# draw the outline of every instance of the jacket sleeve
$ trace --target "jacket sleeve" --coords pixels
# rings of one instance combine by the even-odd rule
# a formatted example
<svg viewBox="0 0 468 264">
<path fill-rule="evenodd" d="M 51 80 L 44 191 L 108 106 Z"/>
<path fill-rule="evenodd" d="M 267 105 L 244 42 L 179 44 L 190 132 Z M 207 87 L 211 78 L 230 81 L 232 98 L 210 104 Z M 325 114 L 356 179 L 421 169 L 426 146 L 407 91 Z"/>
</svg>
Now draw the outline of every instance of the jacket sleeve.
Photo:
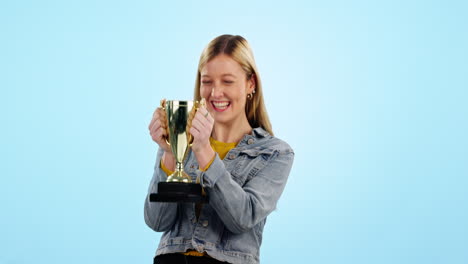
<svg viewBox="0 0 468 264">
<path fill-rule="evenodd" d="M 157 193 L 157 187 L 158 183 L 162 181 L 166 181 L 167 177 L 166 173 L 160 168 L 160 164 L 163 151 L 159 149 L 157 157 L 153 175 L 149 186 L 148 193 L 146 196 L 144 206 L 144 218 L 146 223 L 149 227 L 155 231 L 160 232 L 166 231 L 170 229 L 175 222 L 177 215 L 177 204 L 175 203 L 149 202 L 149 197 L 150 193 Z"/>
<path fill-rule="evenodd" d="M 234 233 L 242 233 L 250 229 L 270 214 L 276 207 L 276 205 L 284 189 L 294 158 L 294 152 L 291 151 L 285 152 L 275 152 L 269 163 L 242 187 L 232 179 L 230 172 L 227 171 L 223 163 L 217 154 L 215 159 L 208 170 L 202 173 L 202 184 L 209 196 L 209 202 L 229 230 Z"/>
</svg>

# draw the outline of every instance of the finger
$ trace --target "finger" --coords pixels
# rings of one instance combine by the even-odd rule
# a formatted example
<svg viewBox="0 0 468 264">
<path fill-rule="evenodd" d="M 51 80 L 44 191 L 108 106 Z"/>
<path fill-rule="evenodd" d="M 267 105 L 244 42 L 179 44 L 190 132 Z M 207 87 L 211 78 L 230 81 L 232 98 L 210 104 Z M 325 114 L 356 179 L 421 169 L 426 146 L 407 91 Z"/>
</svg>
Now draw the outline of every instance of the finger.
<svg viewBox="0 0 468 264">
<path fill-rule="evenodd" d="M 164 115 L 161 115 L 161 111 L 160 110 L 162 109 L 158 108 L 154 111 L 152 118 L 152 119 L 148 127 L 150 130 L 156 120 L 160 119 L 162 118 L 160 117 Z"/>
<path fill-rule="evenodd" d="M 209 114 L 208 110 L 204 107 L 200 107 L 198 112 L 199 112 L 206 118 Z"/>
<path fill-rule="evenodd" d="M 154 119 L 156 120 L 152 121 L 152 125 L 151 123 L 149 128 L 150 132 L 154 132 L 159 129 L 160 125 L 161 127 L 160 122 L 158 119 Z"/>
<path fill-rule="evenodd" d="M 204 117 L 204 118 L 208 120 L 210 124 L 213 123 L 214 123 L 214 119 L 211 114 L 208 110 L 207 108 L 202 108 L 201 112 Z"/>
<path fill-rule="evenodd" d="M 165 111 L 161 108 L 157 109 L 155 116 L 156 119 L 160 119 L 164 121 L 166 119 L 166 115 Z"/>
<path fill-rule="evenodd" d="M 194 127 L 192 126 L 189 131 L 190 131 L 190 135 L 191 133 L 192 135 L 194 138 L 194 139 L 198 138 L 200 134 L 199 130 L 198 130 Z"/>
<path fill-rule="evenodd" d="M 160 129 L 161 128 L 165 130 L 163 131 L 167 131 L 166 128 L 165 124 L 160 121 L 162 120 L 156 120 L 153 125 L 150 129 L 150 131 L 156 131 Z"/>
<path fill-rule="evenodd" d="M 207 110 L 208 114 L 206 117 L 206 118 L 210 124 L 214 123 L 214 119 L 210 112 L 208 111 Z"/>
<path fill-rule="evenodd" d="M 200 113 L 198 113 L 197 117 L 196 115 L 197 120 L 199 120 L 203 125 L 203 126 L 208 128 L 211 127 L 211 121 L 207 118 L 209 118 L 209 114 L 207 111 L 208 115 L 207 114 L 206 118 L 204 114 Z"/>
<path fill-rule="evenodd" d="M 156 108 L 156 109 L 153 114 L 152 119 L 157 119 L 162 117 L 166 115 L 165 114 L 164 110 L 160 107 Z"/>
<path fill-rule="evenodd" d="M 154 116 L 154 118 L 165 118 L 166 116 L 166 114 L 165 110 L 159 107 L 159 108 L 156 109 Z"/>
<path fill-rule="evenodd" d="M 205 126 L 204 125 L 199 119 L 196 118 L 192 120 L 192 125 L 191 127 L 196 129 L 201 132 L 201 131 L 205 130 Z"/>
<path fill-rule="evenodd" d="M 205 118 L 205 115 L 203 113 L 199 112 L 198 114 L 197 112 L 195 119 L 199 120 L 205 127 L 210 127 L 212 122 L 211 120 L 212 120 L 209 114 L 209 112 L 205 112 L 208 114 Z"/>
<path fill-rule="evenodd" d="M 165 138 L 166 138 L 167 134 L 166 135 L 166 130 L 164 128 L 160 127 L 157 131 L 156 129 L 156 136 L 161 140 Z"/>
<path fill-rule="evenodd" d="M 213 124 L 214 123 L 214 119 L 210 112 L 208 110 L 205 112 L 209 113 L 205 116 L 204 114 L 205 119 L 207 120 L 209 124 Z"/>
<path fill-rule="evenodd" d="M 150 122 L 148 126 L 148 129 L 151 130 L 151 128 L 153 125 L 156 119 L 154 118 L 154 114 L 153 117 Z"/>
<path fill-rule="evenodd" d="M 165 129 L 161 128 L 157 129 L 159 130 L 154 131 L 151 135 L 153 140 L 159 144 L 165 144 L 165 137 L 166 139 Z"/>
<path fill-rule="evenodd" d="M 164 116 L 166 112 L 164 111 L 166 110 L 160 107 L 157 108 L 157 113 L 162 116 L 163 114 Z"/>
<path fill-rule="evenodd" d="M 160 118 L 160 119 L 165 126 L 167 124 L 167 120 L 166 111 L 165 113 L 164 109 L 160 109 L 160 112 L 159 110 L 158 114 Z"/>
<path fill-rule="evenodd" d="M 152 130 L 153 127 L 155 127 L 155 123 L 158 122 L 159 119 L 152 119 L 148 127 L 149 130 Z"/>
<path fill-rule="evenodd" d="M 152 140 L 159 144 L 161 140 L 161 135 L 162 131 L 161 133 L 160 129 L 154 131 L 153 132 L 152 130 L 150 134 L 152 139 L 154 139 Z"/>
<path fill-rule="evenodd" d="M 156 109 L 154 109 L 153 116 L 153 118 L 158 114 L 160 109 L 162 108 L 160 107 L 156 107 Z"/>
</svg>

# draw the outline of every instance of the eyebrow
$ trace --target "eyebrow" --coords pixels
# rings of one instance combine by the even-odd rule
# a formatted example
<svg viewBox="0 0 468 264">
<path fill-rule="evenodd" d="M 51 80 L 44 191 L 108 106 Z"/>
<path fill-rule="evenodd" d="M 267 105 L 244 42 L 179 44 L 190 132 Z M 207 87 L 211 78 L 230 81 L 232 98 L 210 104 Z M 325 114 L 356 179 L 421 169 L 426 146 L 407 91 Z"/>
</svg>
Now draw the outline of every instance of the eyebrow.
<svg viewBox="0 0 468 264">
<path fill-rule="evenodd" d="M 223 74 L 221 76 L 223 77 L 230 76 L 234 78 L 236 78 L 236 76 L 232 74 L 228 73 Z M 208 78 L 212 76 L 208 75 L 204 74 L 205 75 L 201 75 L 201 77 L 208 77 Z"/>
<path fill-rule="evenodd" d="M 230 77 L 236 78 L 236 76 L 232 74 L 228 73 L 222 75 L 223 77 L 228 76 L 232 76 Z"/>
</svg>

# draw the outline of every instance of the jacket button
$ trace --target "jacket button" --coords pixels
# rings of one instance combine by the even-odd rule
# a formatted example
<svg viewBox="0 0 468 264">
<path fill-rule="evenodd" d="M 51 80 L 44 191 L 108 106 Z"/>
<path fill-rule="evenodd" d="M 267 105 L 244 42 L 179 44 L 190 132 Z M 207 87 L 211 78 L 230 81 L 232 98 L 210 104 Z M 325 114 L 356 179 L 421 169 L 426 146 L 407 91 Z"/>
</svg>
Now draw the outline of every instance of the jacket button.
<svg viewBox="0 0 468 264">
<path fill-rule="evenodd" d="M 248 145 L 250 145 L 254 143 L 254 139 L 250 138 L 247 142 Z"/>
<path fill-rule="evenodd" d="M 235 158 L 235 154 L 230 154 L 229 156 L 229 160 L 230 158 L 231 160 Z"/>
<path fill-rule="evenodd" d="M 209 221 L 205 220 L 202 222 L 202 226 L 205 227 L 207 227 L 209 223 L 207 222 Z"/>
</svg>

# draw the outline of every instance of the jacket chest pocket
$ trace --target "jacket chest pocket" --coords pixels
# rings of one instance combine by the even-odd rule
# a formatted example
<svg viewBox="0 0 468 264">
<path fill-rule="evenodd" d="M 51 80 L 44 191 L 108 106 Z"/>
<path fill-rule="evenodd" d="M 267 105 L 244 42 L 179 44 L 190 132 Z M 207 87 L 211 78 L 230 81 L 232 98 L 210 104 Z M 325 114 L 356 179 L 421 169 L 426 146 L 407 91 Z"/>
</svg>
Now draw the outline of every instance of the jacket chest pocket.
<svg viewBox="0 0 468 264">
<path fill-rule="evenodd" d="M 233 178 L 240 186 L 244 186 L 246 182 L 253 178 L 256 174 L 268 164 L 275 152 L 274 150 L 266 149 L 247 149 L 240 152 L 237 158 L 232 162 L 235 162 L 234 167 L 231 174 Z"/>
</svg>

